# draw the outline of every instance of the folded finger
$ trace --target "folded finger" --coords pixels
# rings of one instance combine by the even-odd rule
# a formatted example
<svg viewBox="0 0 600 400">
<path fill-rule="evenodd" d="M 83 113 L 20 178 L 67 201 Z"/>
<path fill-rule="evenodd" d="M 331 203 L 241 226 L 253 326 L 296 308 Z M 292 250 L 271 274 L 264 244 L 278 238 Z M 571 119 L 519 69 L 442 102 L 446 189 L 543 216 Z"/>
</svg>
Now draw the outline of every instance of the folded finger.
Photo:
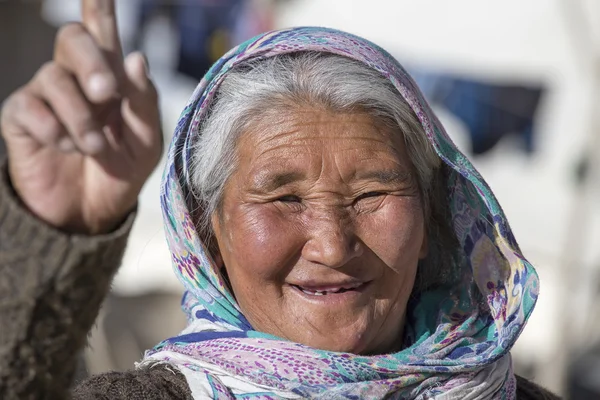
<svg viewBox="0 0 600 400">
<path fill-rule="evenodd" d="M 100 49 L 91 35 L 82 24 L 72 23 L 62 27 L 57 35 L 54 58 L 57 63 L 76 77 L 79 84 L 88 99 L 95 103 L 102 103 L 119 96 L 118 89 L 118 80 L 117 73 L 113 70 L 105 56 L 104 52 Z"/>
<path fill-rule="evenodd" d="M 102 151 L 106 145 L 101 125 L 95 119 L 91 104 L 86 100 L 73 75 L 54 63 L 50 63 L 43 67 L 34 79 L 33 84 L 35 90 L 52 109 L 55 115 L 64 127 L 75 144 L 81 151 L 87 154 L 96 154 Z"/>
<path fill-rule="evenodd" d="M 6 104 L 6 119 L 3 123 L 3 129 L 10 130 L 4 134 L 19 135 L 24 135 L 31 138 L 41 146 L 53 146 L 60 147 L 66 151 L 74 150 L 74 143 L 70 141 L 66 135 L 66 130 L 45 102 L 34 94 L 26 90 L 21 90 L 11 97 Z M 7 136 L 7 141 L 10 146 L 11 141 Z"/>
</svg>

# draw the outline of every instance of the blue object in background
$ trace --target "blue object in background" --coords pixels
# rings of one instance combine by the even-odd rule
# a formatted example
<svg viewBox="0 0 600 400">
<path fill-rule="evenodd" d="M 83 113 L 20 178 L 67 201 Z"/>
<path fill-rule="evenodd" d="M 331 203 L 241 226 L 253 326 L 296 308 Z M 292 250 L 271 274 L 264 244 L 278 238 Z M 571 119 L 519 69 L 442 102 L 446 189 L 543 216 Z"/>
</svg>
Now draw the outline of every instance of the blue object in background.
<svg viewBox="0 0 600 400">
<path fill-rule="evenodd" d="M 424 94 L 430 102 L 437 104 L 445 108 L 465 123 L 469 131 L 472 154 L 477 155 L 483 154 L 491 149 L 506 135 L 517 135 L 521 140 L 523 150 L 527 153 L 531 153 L 535 150 L 534 135 L 535 116 L 544 91 L 543 87 L 536 85 L 527 86 L 521 85 L 504 85 L 492 84 L 450 75 L 425 73 L 416 71 L 413 75 Z"/>
<path fill-rule="evenodd" d="M 141 9 L 139 23 L 140 28 L 157 13 L 166 14 L 171 20 L 176 28 L 179 37 L 180 45 L 178 54 L 177 67 L 178 72 L 200 80 L 216 60 L 232 47 L 231 39 L 240 19 L 244 17 L 244 0 L 179 0 L 174 2 L 166 0 L 143 0 L 140 5 Z"/>
</svg>

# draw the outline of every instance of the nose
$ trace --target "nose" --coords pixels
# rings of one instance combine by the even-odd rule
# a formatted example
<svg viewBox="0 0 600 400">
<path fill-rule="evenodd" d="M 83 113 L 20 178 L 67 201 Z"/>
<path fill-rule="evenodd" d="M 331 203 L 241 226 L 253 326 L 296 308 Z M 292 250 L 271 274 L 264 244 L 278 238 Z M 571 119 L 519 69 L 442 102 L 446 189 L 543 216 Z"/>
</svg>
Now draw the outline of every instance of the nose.
<svg viewBox="0 0 600 400">
<path fill-rule="evenodd" d="M 362 255 L 363 251 L 363 246 L 356 234 L 352 222 L 342 216 L 331 213 L 328 215 L 322 215 L 318 217 L 312 218 L 308 225 L 309 229 L 308 238 L 302 250 L 302 256 L 305 260 L 326 266 L 332 268 L 339 268 L 346 264 L 351 260 Z"/>
</svg>

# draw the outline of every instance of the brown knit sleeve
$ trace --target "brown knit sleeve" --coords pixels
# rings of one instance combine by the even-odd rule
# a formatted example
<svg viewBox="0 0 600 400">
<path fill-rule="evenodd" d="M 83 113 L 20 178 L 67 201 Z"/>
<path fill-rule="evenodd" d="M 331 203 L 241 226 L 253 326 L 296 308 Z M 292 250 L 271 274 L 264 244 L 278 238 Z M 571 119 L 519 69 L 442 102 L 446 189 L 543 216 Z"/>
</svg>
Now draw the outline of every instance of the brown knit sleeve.
<svg viewBox="0 0 600 400">
<path fill-rule="evenodd" d="M 66 395 L 76 363 L 76 354 L 85 345 L 86 336 L 98 313 L 102 301 L 109 289 L 111 280 L 120 263 L 134 218 L 133 212 L 117 230 L 110 234 L 91 237 L 79 235 L 70 235 L 48 226 L 24 209 L 9 183 L 6 162 L 0 162 L 0 399 L 60 399 Z"/>
<path fill-rule="evenodd" d="M 530 381 L 520 376 L 515 375 L 517 382 L 517 400 L 561 400 L 561 398 L 553 393 Z"/>
<path fill-rule="evenodd" d="M 73 391 L 73 400 L 181 400 L 193 400 L 191 391 L 183 374 L 176 369 L 165 364 L 157 364 L 150 367 L 122 372 L 111 372 L 94 376 L 80 383 Z"/>
</svg>

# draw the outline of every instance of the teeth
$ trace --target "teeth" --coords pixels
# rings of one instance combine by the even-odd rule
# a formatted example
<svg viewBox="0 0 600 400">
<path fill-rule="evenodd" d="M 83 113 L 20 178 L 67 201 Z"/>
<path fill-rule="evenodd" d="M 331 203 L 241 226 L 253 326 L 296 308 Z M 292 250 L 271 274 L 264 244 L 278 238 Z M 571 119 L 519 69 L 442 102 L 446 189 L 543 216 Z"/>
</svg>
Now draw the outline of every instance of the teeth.
<svg viewBox="0 0 600 400">
<path fill-rule="evenodd" d="M 329 293 L 326 291 L 311 291 L 303 289 L 300 289 L 305 293 L 311 295 L 312 295 L 320 296 L 325 295 Z"/>
<path fill-rule="evenodd" d="M 358 283 L 351 286 L 346 287 L 342 287 L 338 289 L 326 291 L 313 291 L 305 289 L 299 286 L 296 286 L 298 289 L 305 293 L 309 295 L 320 296 L 330 294 L 339 293 L 343 293 L 349 290 L 351 290 L 361 286 L 362 284 L 363 283 Z"/>
<path fill-rule="evenodd" d="M 303 289 L 300 289 L 305 293 L 311 295 L 321 296 L 324 295 L 338 293 L 342 293 L 348 290 L 349 289 L 341 288 L 336 290 L 330 291 L 311 291 Z"/>
</svg>

